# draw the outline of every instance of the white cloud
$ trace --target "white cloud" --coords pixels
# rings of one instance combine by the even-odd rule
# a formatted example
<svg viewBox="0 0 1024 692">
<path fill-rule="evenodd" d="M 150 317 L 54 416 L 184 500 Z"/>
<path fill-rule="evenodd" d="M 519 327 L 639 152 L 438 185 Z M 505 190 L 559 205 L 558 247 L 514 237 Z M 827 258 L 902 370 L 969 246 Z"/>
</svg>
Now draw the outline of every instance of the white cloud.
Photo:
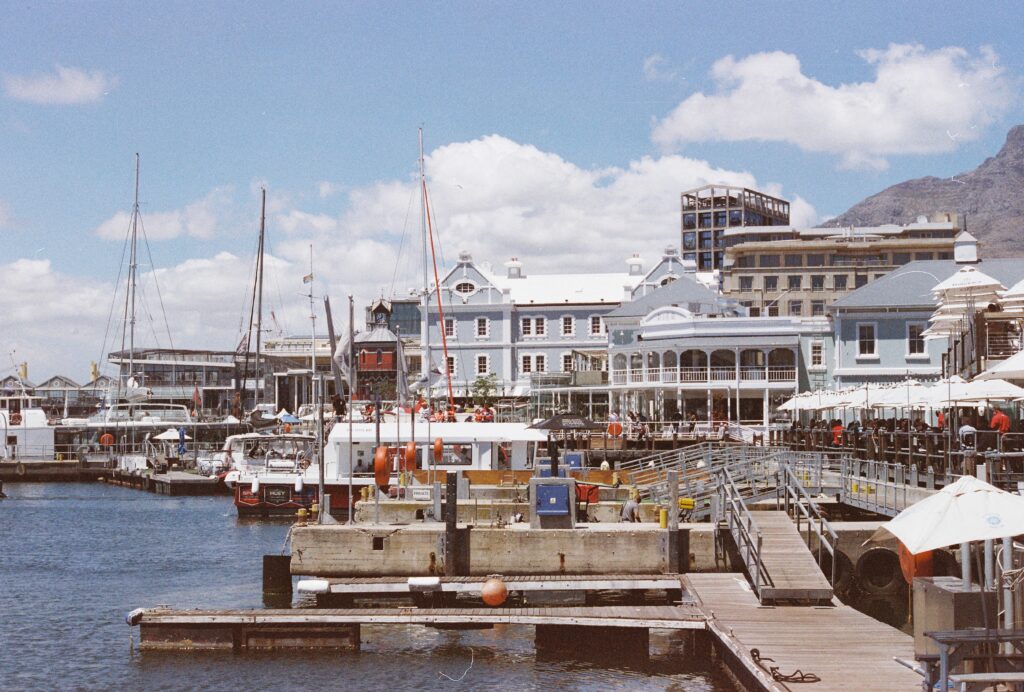
<svg viewBox="0 0 1024 692">
<path fill-rule="evenodd" d="M 58 105 L 73 105 L 97 102 L 118 85 L 118 79 L 98 70 L 85 70 L 80 68 L 57 65 L 53 74 L 40 73 L 24 76 L 4 75 L 4 88 L 7 95 L 13 99 L 37 104 Z"/>
<path fill-rule="evenodd" d="M 842 167 L 885 169 L 890 155 L 941 153 L 954 150 L 960 141 L 974 140 L 1011 105 L 1014 98 L 1010 80 L 991 48 L 983 47 L 976 56 L 957 46 L 930 51 L 919 45 L 891 45 L 883 50 L 864 50 L 857 54 L 875 69 L 874 81 L 831 86 L 804 74 L 796 55 L 782 52 L 758 53 L 738 60 L 730 55 L 715 62 L 710 73 L 718 88 L 714 94 L 695 93 L 687 98 L 654 127 L 652 138 L 667 150 L 693 141 L 777 141 L 791 143 L 806 151 L 840 155 Z"/>
<path fill-rule="evenodd" d="M 648 81 L 670 81 L 674 80 L 676 76 L 676 72 L 670 68 L 667 59 L 656 53 L 644 58 L 643 69 L 644 78 Z"/>
<path fill-rule="evenodd" d="M 231 213 L 233 188 L 229 186 L 216 188 L 203 197 L 177 210 L 158 212 L 147 212 L 143 210 L 141 214 L 143 228 L 149 240 L 156 241 L 178 238 L 183 235 L 207 240 L 223 230 Z M 120 211 L 100 224 L 94 231 L 98 237 L 109 240 L 123 240 L 128 232 L 131 216 L 130 212 Z"/>
<path fill-rule="evenodd" d="M 328 181 L 322 181 L 317 184 L 317 191 L 320 198 L 323 199 L 333 196 L 341 192 L 344 188 L 342 185 Z"/>
</svg>

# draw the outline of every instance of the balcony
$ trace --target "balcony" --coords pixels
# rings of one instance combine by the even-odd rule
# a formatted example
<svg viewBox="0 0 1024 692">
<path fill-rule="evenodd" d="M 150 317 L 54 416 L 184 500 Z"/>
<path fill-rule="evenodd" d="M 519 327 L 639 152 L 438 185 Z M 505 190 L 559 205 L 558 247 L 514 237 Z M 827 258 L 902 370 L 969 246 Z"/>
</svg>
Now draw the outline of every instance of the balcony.
<svg viewBox="0 0 1024 692">
<path fill-rule="evenodd" d="M 797 376 L 795 367 L 775 366 L 764 367 L 752 366 L 743 366 L 739 369 L 738 378 L 736 368 L 732 366 L 714 366 L 710 367 L 653 368 L 645 370 L 641 369 L 616 369 L 611 371 L 611 385 L 684 384 L 749 383 L 757 383 L 795 385 Z"/>
</svg>

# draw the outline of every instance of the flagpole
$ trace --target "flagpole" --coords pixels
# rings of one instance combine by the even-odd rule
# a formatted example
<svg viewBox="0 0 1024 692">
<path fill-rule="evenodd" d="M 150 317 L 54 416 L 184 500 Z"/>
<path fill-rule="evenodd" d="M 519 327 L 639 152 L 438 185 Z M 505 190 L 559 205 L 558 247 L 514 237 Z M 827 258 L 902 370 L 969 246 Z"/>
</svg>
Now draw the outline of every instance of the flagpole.
<svg viewBox="0 0 1024 692">
<path fill-rule="evenodd" d="M 356 364 L 354 360 L 354 303 L 352 293 L 348 295 L 349 308 L 349 323 L 348 360 L 349 366 L 348 371 L 349 399 L 348 412 L 349 422 L 348 467 L 349 476 L 348 491 L 348 523 L 352 525 L 354 512 L 353 501 L 353 441 L 354 393 L 356 385 Z"/>
</svg>

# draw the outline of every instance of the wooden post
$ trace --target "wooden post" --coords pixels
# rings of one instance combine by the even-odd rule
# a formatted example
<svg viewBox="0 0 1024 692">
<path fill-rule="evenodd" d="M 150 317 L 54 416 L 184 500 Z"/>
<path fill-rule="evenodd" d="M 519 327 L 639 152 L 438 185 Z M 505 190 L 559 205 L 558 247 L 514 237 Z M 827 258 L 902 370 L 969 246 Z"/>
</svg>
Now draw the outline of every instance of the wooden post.
<svg viewBox="0 0 1024 692">
<path fill-rule="evenodd" d="M 445 518 L 445 574 L 450 576 L 455 574 L 455 565 L 458 552 L 456 544 L 457 540 L 457 519 L 458 507 L 457 503 L 458 487 L 458 479 L 456 473 L 446 473 Z"/>
<path fill-rule="evenodd" d="M 670 574 L 678 569 L 680 555 L 679 550 L 678 532 L 679 524 L 679 490 L 678 471 L 670 469 L 667 473 L 667 480 L 669 495 L 668 520 L 668 533 L 666 561 L 667 570 Z"/>
</svg>

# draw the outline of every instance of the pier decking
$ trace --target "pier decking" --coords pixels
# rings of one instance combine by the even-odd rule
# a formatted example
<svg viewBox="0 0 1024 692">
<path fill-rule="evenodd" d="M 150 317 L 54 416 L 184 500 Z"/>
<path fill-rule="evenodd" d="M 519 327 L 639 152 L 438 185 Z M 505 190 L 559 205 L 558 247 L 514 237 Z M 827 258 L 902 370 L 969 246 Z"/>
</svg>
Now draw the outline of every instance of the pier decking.
<svg viewBox="0 0 1024 692">
<path fill-rule="evenodd" d="M 737 574 L 692 574 L 684 577 L 684 584 L 699 608 L 707 617 L 707 626 L 725 654 L 746 670 L 751 679 L 767 689 L 789 690 L 772 677 L 771 666 L 786 676 L 798 671 L 815 674 L 821 681 L 816 688 L 832 690 L 912 690 L 921 688 L 921 677 L 895 661 L 893 657 L 914 660 L 913 638 L 845 605 L 822 607 L 778 606 L 762 606 L 744 578 Z M 757 663 L 752 652 L 755 648 L 759 653 L 763 667 Z"/>
<path fill-rule="evenodd" d="M 761 597 L 766 602 L 775 602 L 785 600 L 816 601 L 827 601 L 833 597 L 833 589 L 800 535 L 793 520 L 783 511 L 762 511 L 756 513 L 755 519 L 763 537 L 761 561 L 772 585 L 761 587 Z"/>
</svg>

